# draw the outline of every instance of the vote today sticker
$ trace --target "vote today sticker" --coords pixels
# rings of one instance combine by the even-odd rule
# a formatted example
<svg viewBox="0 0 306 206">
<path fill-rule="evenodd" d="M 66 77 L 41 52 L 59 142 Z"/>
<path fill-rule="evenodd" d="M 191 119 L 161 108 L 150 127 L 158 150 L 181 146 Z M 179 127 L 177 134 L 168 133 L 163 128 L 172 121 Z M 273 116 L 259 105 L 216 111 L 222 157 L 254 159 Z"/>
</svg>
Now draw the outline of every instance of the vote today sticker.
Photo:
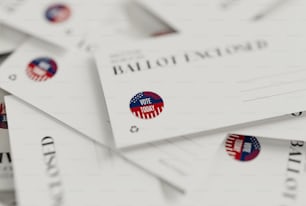
<svg viewBox="0 0 306 206">
<path fill-rule="evenodd" d="M 162 113 L 164 107 L 164 103 L 162 98 L 157 94 L 153 92 L 149 91 L 145 91 L 137 94 L 131 99 L 130 104 L 130 109 L 133 114 L 137 117 L 143 119 L 150 119 L 154 118 L 158 116 Z"/>
<path fill-rule="evenodd" d="M 225 148 L 228 154 L 229 155 L 235 159 L 239 161 L 249 161 L 254 159 L 259 155 L 261 148 L 260 144 L 256 137 L 250 136 L 232 134 L 231 133 L 226 140 L 225 144 Z"/>
</svg>

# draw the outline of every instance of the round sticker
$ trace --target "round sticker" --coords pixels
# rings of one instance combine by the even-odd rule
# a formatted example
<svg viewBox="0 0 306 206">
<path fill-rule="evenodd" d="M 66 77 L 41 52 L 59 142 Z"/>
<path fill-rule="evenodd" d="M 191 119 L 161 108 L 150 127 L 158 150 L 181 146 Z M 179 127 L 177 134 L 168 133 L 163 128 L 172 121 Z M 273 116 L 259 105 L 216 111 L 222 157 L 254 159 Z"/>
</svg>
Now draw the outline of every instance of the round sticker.
<svg viewBox="0 0 306 206">
<path fill-rule="evenodd" d="M 30 62 L 26 70 L 27 74 L 29 77 L 31 79 L 35 81 L 46 81 L 46 80 L 51 78 L 56 74 L 57 70 L 57 66 L 56 62 L 52 59 L 44 57 L 35 59 L 31 62 Z"/>
<path fill-rule="evenodd" d="M 63 4 L 54 4 L 56 5 L 51 5 L 46 11 L 45 16 L 49 22 L 54 23 L 60 23 L 65 21 L 70 17 L 71 13 L 69 7 Z"/>
<path fill-rule="evenodd" d="M 153 92 L 147 91 L 136 94 L 131 100 L 130 103 L 130 109 L 133 114 L 138 117 L 142 119 L 151 119 L 156 117 L 163 111 L 164 103 L 161 97 L 157 94 Z"/>
<path fill-rule="evenodd" d="M 260 152 L 261 147 L 259 142 L 256 137 L 251 136 L 237 135 L 231 135 L 227 138 L 225 146 L 227 153 L 232 157 L 237 160 L 242 161 L 248 161 L 252 160 L 257 157 Z"/>
<path fill-rule="evenodd" d="M 6 114 L 5 105 L 4 103 L 0 103 L 0 128 L 3 129 L 8 129 L 7 118 Z"/>
</svg>

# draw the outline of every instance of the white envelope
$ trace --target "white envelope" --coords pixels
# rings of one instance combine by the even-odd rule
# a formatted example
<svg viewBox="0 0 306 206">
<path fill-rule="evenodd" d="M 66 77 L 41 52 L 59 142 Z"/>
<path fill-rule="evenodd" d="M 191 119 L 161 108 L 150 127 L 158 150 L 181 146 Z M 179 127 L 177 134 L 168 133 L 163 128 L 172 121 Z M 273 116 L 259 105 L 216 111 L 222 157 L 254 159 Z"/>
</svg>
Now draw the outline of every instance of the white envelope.
<svg viewBox="0 0 306 206">
<path fill-rule="evenodd" d="M 29 205 L 34 206 L 43 204 L 47 206 L 50 205 L 117 205 L 177 205 L 183 196 L 172 189 L 168 188 L 155 178 L 144 173 L 128 163 L 104 147 L 99 146 L 90 140 L 31 106 L 12 96 L 8 96 L 6 100 L 8 111 L 8 115 L 13 158 L 14 160 L 14 169 L 16 181 L 16 188 L 18 205 L 23 206 Z"/>
<path fill-rule="evenodd" d="M 135 0 L 135 1 L 155 14 L 177 30 L 184 33 L 196 35 L 211 33 L 211 32 L 216 30 L 217 27 L 230 27 L 231 23 L 236 22 L 245 23 L 263 20 L 271 21 L 273 24 L 288 20 L 299 19 L 298 17 L 304 16 L 304 11 L 306 6 L 304 0 L 297 0 L 293 1 L 287 0 L 259 0 L 255 1 L 249 0 L 201 0 L 203 1 L 195 0 L 183 0 L 179 1 L 173 0 L 157 0 L 153 1 L 147 0 Z"/>
<path fill-rule="evenodd" d="M 168 26 L 159 21 L 155 21 L 156 18 L 151 15 L 143 17 L 147 21 L 143 22 L 154 27 L 147 27 L 146 33 L 141 28 L 137 30 L 137 24 L 133 25 L 131 19 L 140 18 L 137 9 L 132 9 L 127 0 L 111 0 L 101 1 L 91 0 L 87 1 L 79 0 L 67 0 L 56 2 L 52 0 L 48 0 L 38 3 L 32 0 L 25 0 L 21 1 L 6 1 L 4 5 L 0 5 L 0 20 L 5 24 L 36 37 L 56 44 L 63 47 L 71 48 L 75 48 L 86 51 L 91 51 L 99 47 L 104 48 L 106 43 L 111 40 L 119 38 L 125 40 L 137 39 L 146 37 L 157 33 L 170 32 Z M 15 9 L 7 9 L 7 7 L 12 7 Z M 146 12 L 140 12 L 143 16 Z M 137 21 L 139 24 L 142 21 Z"/>
<path fill-rule="evenodd" d="M 287 31 L 277 27 L 270 29 L 263 24 L 229 31 L 219 34 L 214 38 L 208 38 L 186 39 L 178 37 L 171 37 L 143 42 L 131 45 L 122 45 L 118 48 L 106 52 L 102 51 L 96 55 L 100 77 L 116 144 L 119 147 L 125 147 L 137 144 L 199 132 L 206 131 L 277 117 L 294 112 L 305 110 L 306 96 L 304 83 L 305 75 L 305 65 L 304 61 L 306 40 L 303 30 L 293 26 Z M 286 138 L 277 131 L 265 131 L 263 135 Z M 296 131 L 292 131 L 292 137 L 300 138 Z"/>
<path fill-rule="evenodd" d="M 280 205 L 301 206 L 305 205 L 306 201 L 305 195 L 306 187 L 305 179 L 306 173 L 306 143 L 302 141 L 288 140 L 276 140 L 258 137 L 242 135 L 229 135 L 224 142 L 215 158 L 213 167 L 211 168 L 208 180 L 198 184 L 190 194 L 189 199 L 193 201 L 193 206 L 204 205 L 200 203 L 206 202 L 210 203 L 209 205 L 219 206 L 223 205 L 252 206 L 265 205 L 278 206 Z"/>
<path fill-rule="evenodd" d="M 4 91 L 0 89 L 0 191 L 10 191 L 14 190 L 14 186 L 13 171 L 12 164 L 11 151 L 9 141 L 9 137 L 7 123 L 7 118 L 5 106 L 4 101 L 4 97 L 7 93 Z"/>
<path fill-rule="evenodd" d="M 27 37 L 23 34 L 15 30 L 0 24 L 0 55 L 9 53 L 13 51 L 24 42 Z"/>
</svg>

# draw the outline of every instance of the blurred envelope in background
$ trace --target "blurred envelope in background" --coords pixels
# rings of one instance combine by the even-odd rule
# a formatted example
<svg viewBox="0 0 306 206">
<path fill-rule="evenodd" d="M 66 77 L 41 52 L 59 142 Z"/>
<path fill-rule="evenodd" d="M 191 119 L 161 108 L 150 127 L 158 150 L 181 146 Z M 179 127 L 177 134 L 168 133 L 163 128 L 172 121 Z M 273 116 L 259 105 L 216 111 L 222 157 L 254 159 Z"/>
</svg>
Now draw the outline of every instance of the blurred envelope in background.
<svg viewBox="0 0 306 206">
<path fill-rule="evenodd" d="M 57 3 L 52 0 L 48 0 L 38 3 L 32 0 L 26 0 L 22 1 L 8 1 L 4 4 L 0 5 L 0 19 L 3 23 L 21 31 L 49 42 L 54 43 L 61 47 L 77 49 L 89 52 L 99 47 L 104 48 L 106 43 L 111 40 L 116 39 L 129 40 L 142 38 L 154 35 L 158 33 L 171 33 L 168 26 L 163 24 L 152 15 L 142 17 L 147 12 L 137 11 L 136 7 L 132 8 L 128 0 L 111 0 L 101 1 L 91 0 L 87 1 L 79 0 L 67 0 Z M 139 21 L 137 22 L 143 25 L 133 24 L 130 17 L 136 17 L 144 22 Z M 140 26 L 144 25 L 152 25 L 153 27 L 146 26 L 146 31 Z M 11 6 L 15 9 L 9 9 Z M 138 30 L 137 25 L 141 27 Z"/>
<path fill-rule="evenodd" d="M 67 127 L 59 122 L 13 96 L 7 96 L 6 101 L 8 112 L 9 125 L 16 183 L 16 189 L 18 200 L 18 205 L 23 206 L 30 205 L 32 206 L 41 205 L 42 201 L 46 205 L 63 205 L 67 206 L 88 205 L 146 205 L 150 206 L 175 205 L 179 205 L 181 195 L 170 188 L 166 188 L 160 181 L 136 168 L 128 163 L 106 148 L 98 145 L 92 141 Z M 31 186 L 35 182 L 35 187 Z"/>
<path fill-rule="evenodd" d="M 226 205 L 233 202 L 236 206 L 280 205 L 301 206 L 305 205 L 305 196 L 306 186 L 305 182 L 306 170 L 306 146 L 304 141 L 271 139 L 259 137 L 236 134 L 231 134 L 226 139 L 214 159 L 214 165 L 210 168 L 209 177 L 207 181 L 199 183 L 190 194 L 188 199 L 193 201 L 193 206 L 203 205 L 200 203 L 205 201 L 217 206 Z"/>
<path fill-rule="evenodd" d="M 231 28 L 231 24 L 234 22 L 244 23 L 255 22 L 262 20 L 269 21 L 275 25 L 290 21 L 294 23 L 303 19 L 305 15 L 304 11 L 306 7 L 305 1 L 301 0 L 289 1 L 291 0 L 258 0 L 256 1 L 248 0 L 191 0 L 187 1 L 183 0 L 179 1 L 173 0 L 157 0 L 153 1 L 147 0 L 134 0 L 135 3 L 159 17 L 177 30 L 185 34 L 200 35 L 214 34 L 217 27 L 224 27 Z"/>
</svg>

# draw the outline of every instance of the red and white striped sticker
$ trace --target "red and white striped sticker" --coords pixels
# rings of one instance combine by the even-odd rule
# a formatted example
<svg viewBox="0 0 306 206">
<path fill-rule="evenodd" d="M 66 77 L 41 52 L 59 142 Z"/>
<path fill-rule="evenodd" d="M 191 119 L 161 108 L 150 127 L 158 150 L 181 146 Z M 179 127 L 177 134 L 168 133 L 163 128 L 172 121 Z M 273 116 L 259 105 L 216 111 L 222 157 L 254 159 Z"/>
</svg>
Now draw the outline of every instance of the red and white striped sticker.
<svg viewBox="0 0 306 206">
<path fill-rule="evenodd" d="M 56 62 L 52 59 L 47 57 L 41 57 L 35 59 L 29 63 L 27 68 L 26 71 L 27 74 L 29 78 L 35 81 L 45 81 L 48 79 L 52 78 L 56 73 L 58 69 Z"/>
<path fill-rule="evenodd" d="M 250 136 L 231 134 L 233 135 L 229 135 L 225 143 L 225 148 L 228 154 L 235 159 L 241 161 L 249 161 L 254 159 L 259 155 L 261 148 L 260 144 L 256 137 Z"/>
<path fill-rule="evenodd" d="M 157 94 L 153 92 L 149 91 L 145 91 L 137 94 L 131 99 L 130 104 L 130 109 L 133 114 L 137 117 L 143 119 L 150 119 L 154 118 L 158 116 L 162 113 L 164 107 L 164 103 L 161 97 Z"/>
</svg>

